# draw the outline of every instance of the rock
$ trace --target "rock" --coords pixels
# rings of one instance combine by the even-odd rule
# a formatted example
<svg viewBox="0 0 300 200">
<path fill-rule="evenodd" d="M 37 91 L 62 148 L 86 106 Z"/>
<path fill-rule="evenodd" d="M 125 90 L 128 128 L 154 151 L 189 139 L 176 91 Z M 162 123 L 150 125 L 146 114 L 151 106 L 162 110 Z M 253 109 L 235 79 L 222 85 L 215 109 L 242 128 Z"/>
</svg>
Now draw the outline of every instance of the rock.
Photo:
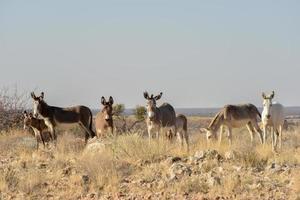
<svg viewBox="0 0 300 200">
<path fill-rule="evenodd" d="M 217 152 L 219 151 L 209 149 L 207 150 L 197 151 L 194 156 L 194 159 L 198 160 L 199 162 L 199 160 L 210 159 L 217 159 L 218 161 L 222 160 L 222 156 Z"/>
<path fill-rule="evenodd" d="M 226 160 L 232 160 L 236 159 L 237 155 L 237 153 L 231 150 L 232 151 L 229 151 L 225 152 L 224 156 Z"/>
<path fill-rule="evenodd" d="M 204 159 L 206 155 L 204 151 L 197 151 L 194 156 L 194 158 L 199 159 L 199 160 Z"/>
<path fill-rule="evenodd" d="M 71 167 L 67 167 L 63 169 L 62 172 L 63 175 L 67 176 L 71 174 L 72 168 Z"/>
<path fill-rule="evenodd" d="M 177 162 L 173 164 L 172 165 L 169 170 L 170 178 L 171 180 L 178 179 L 184 176 L 190 176 L 192 174 L 192 170 L 185 164 L 180 162 Z"/>
<path fill-rule="evenodd" d="M 272 173 L 284 172 L 284 171 L 289 169 L 288 167 L 284 165 L 285 166 L 282 166 L 274 162 L 272 163 L 264 169 Z"/>
<path fill-rule="evenodd" d="M 180 157 L 169 157 L 165 160 L 166 164 L 170 165 L 174 163 L 178 162 L 182 160 Z"/>
<path fill-rule="evenodd" d="M 102 141 L 98 139 L 97 140 L 95 139 L 91 139 L 93 140 L 89 140 L 89 141 L 85 148 L 83 153 L 88 153 L 88 154 L 92 153 L 96 153 L 103 152 L 105 149 L 106 144 Z"/>
<path fill-rule="evenodd" d="M 221 178 L 212 176 L 207 179 L 207 184 L 211 187 L 218 185 L 222 184 L 221 183 L 220 179 Z"/>
</svg>

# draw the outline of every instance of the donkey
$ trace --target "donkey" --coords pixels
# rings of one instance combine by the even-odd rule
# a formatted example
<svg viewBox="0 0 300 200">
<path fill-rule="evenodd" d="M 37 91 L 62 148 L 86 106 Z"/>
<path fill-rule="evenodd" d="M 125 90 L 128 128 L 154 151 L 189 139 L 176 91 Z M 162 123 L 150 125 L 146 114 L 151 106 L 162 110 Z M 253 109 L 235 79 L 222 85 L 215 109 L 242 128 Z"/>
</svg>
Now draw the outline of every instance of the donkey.
<svg viewBox="0 0 300 200">
<path fill-rule="evenodd" d="M 275 151 L 277 144 L 277 136 L 279 136 L 279 148 L 281 148 L 282 138 L 282 133 L 285 119 L 284 118 L 284 106 L 279 103 L 273 103 L 272 101 L 275 95 L 274 91 L 269 95 L 264 94 L 266 93 L 262 93 L 263 101 L 263 107 L 262 118 L 263 130 L 264 134 L 263 137 L 263 141 L 264 145 L 266 143 L 267 131 L 268 128 L 271 129 L 272 149 Z"/>
<path fill-rule="evenodd" d="M 37 97 L 32 91 L 31 96 L 34 103 L 34 115 L 39 116 L 44 120 L 46 125 L 49 129 L 51 134 L 52 139 L 56 142 L 57 138 L 56 136 L 55 129 L 58 125 L 65 124 L 79 124 L 81 128 L 85 131 L 85 142 L 87 143 L 89 136 L 94 138 L 95 134 L 92 129 L 92 124 L 93 118 L 91 110 L 87 107 L 83 106 L 77 106 L 64 108 L 52 106 L 48 105 L 44 100 L 44 93 Z"/>
<path fill-rule="evenodd" d="M 102 95 L 101 102 L 102 106 L 103 104 L 103 108 L 96 116 L 95 121 L 96 133 L 98 138 L 105 137 L 105 136 L 109 131 L 112 135 L 113 133 L 113 110 L 112 106 L 114 102 L 113 98 L 110 95 L 108 102 Z"/>
<path fill-rule="evenodd" d="M 208 128 L 203 128 L 206 132 L 207 141 L 209 141 L 211 137 L 217 138 L 216 133 L 219 128 L 220 130 L 219 144 L 221 144 L 223 130 L 226 126 L 228 130 L 228 134 L 227 136 L 229 140 L 229 143 L 232 144 L 232 129 L 235 128 L 239 128 L 243 126 L 247 127 L 251 137 L 251 142 L 253 142 L 253 134 L 254 130 L 259 136 L 261 144 L 262 142 L 262 132 L 258 125 L 257 121 L 257 117 L 261 117 L 260 113 L 256 107 L 254 105 L 250 104 L 244 104 L 240 105 L 227 105 L 225 106 L 219 111 L 211 122 Z"/>
<path fill-rule="evenodd" d="M 34 117 L 32 113 L 27 113 L 25 110 L 24 112 L 24 131 L 28 126 L 28 128 L 32 128 L 34 132 L 34 135 L 36 139 L 37 143 L 37 151 L 39 148 L 39 142 L 42 141 L 45 149 L 45 134 L 48 129 L 48 128 L 44 122 L 44 120 L 38 119 Z"/>
<path fill-rule="evenodd" d="M 187 120 L 186 116 L 182 114 L 178 114 L 177 116 L 176 114 L 176 125 L 177 131 L 176 133 L 177 137 L 181 144 L 181 148 L 183 148 L 184 144 L 184 142 L 186 143 L 187 151 L 189 151 L 189 136 L 187 132 Z M 171 130 L 170 129 L 167 133 L 167 138 L 170 140 L 172 140 L 174 136 Z"/>
<path fill-rule="evenodd" d="M 152 136 L 153 129 L 154 130 L 156 131 L 156 137 L 159 138 L 159 133 L 162 129 L 160 128 L 171 127 L 175 130 L 174 132 L 176 133 L 176 116 L 174 108 L 169 104 L 164 102 L 161 106 L 157 107 L 156 105 L 156 101 L 158 101 L 162 96 L 162 91 L 159 95 L 155 96 L 153 94 L 149 96 L 148 92 L 144 92 L 144 97 L 147 101 L 147 105 L 146 108 L 147 112 L 147 116 L 146 120 L 148 132 L 149 140 L 150 143 Z"/>
</svg>

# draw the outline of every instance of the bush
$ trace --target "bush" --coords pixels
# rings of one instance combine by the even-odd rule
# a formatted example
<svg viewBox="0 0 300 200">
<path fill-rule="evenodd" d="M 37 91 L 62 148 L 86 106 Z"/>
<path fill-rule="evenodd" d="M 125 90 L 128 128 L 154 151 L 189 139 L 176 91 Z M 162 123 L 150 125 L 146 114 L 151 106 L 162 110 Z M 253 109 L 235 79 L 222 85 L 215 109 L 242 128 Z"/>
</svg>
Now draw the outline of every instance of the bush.
<svg viewBox="0 0 300 200">
<path fill-rule="evenodd" d="M 125 110 L 125 105 L 123 104 L 115 104 L 113 107 L 113 112 L 115 116 L 119 117 L 119 116 L 123 115 L 123 114 Z"/>
<path fill-rule="evenodd" d="M 143 106 L 136 106 L 135 111 L 134 109 L 134 114 L 135 118 L 139 121 L 145 120 L 146 110 L 147 109 Z"/>
<path fill-rule="evenodd" d="M 0 130 L 3 131 L 7 131 L 8 129 L 15 128 L 19 128 L 22 126 L 23 118 L 23 110 L 25 109 L 26 105 L 26 99 L 24 94 L 20 94 L 17 89 L 18 88 L 15 88 L 11 90 L 8 88 L 3 88 L 0 92 Z"/>
</svg>

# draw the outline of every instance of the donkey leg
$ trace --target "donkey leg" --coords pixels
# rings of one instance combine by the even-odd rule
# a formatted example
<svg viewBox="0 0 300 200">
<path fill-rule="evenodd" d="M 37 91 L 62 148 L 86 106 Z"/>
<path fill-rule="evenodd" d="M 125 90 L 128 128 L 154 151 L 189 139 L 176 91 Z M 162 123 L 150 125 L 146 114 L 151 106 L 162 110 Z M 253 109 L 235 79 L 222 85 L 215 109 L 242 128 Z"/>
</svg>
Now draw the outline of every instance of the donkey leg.
<svg viewBox="0 0 300 200">
<path fill-rule="evenodd" d="M 232 145 L 232 128 L 230 127 L 228 127 L 228 136 L 229 144 Z"/>
<path fill-rule="evenodd" d="M 149 145 L 151 143 L 152 133 L 152 126 L 148 126 L 147 130 L 148 132 L 148 139 Z"/>
<path fill-rule="evenodd" d="M 36 148 L 37 152 L 39 148 L 39 143 L 38 136 L 39 138 L 39 133 L 35 128 L 34 130 L 34 134 L 37 144 L 36 143 Z"/>
<path fill-rule="evenodd" d="M 277 147 L 279 133 L 277 126 L 275 129 L 274 127 L 274 144 L 276 150 Z"/>
<path fill-rule="evenodd" d="M 43 144 L 45 150 L 45 141 L 43 136 L 42 131 L 39 132 L 41 140 Z"/>
<path fill-rule="evenodd" d="M 281 150 L 282 146 L 282 130 L 283 128 L 281 124 L 279 127 L 279 137 L 278 135 L 279 139 L 279 147 Z"/>
<path fill-rule="evenodd" d="M 35 133 L 36 143 L 37 141 L 36 147 L 37 152 L 39 148 L 39 146 L 38 135 L 36 134 Z"/>
<path fill-rule="evenodd" d="M 90 136 L 92 136 L 89 130 L 88 129 L 83 123 L 80 122 L 78 123 L 81 128 L 85 133 L 85 144 L 87 144 L 87 142 Z"/>
<path fill-rule="evenodd" d="M 157 130 L 156 133 L 156 138 L 158 141 L 159 138 L 159 134 L 160 136 L 159 132 L 162 130 Z"/>
<path fill-rule="evenodd" d="M 179 141 L 181 145 L 181 148 L 183 148 L 183 132 L 181 130 L 177 130 L 177 134 L 176 132 L 177 136 L 177 138 Z"/>
<path fill-rule="evenodd" d="M 36 137 L 37 144 L 36 147 L 37 152 L 39 148 L 39 144 L 38 137 Z"/>
<path fill-rule="evenodd" d="M 186 144 L 187 150 L 189 153 L 189 136 L 186 130 L 182 131 L 184 132 L 184 136 Z"/>
<path fill-rule="evenodd" d="M 248 123 L 246 126 L 250 134 L 251 140 L 252 145 L 253 144 L 254 134 L 253 136 L 254 130 L 254 129 L 252 125 L 250 124 L 252 123 Z"/>
<path fill-rule="evenodd" d="M 271 138 L 272 146 L 272 150 L 274 151 L 275 150 L 274 141 L 274 128 L 272 127 L 270 127 Z"/>
<path fill-rule="evenodd" d="M 265 145 L 266 144 L 267 134 L 267 127 L 265 124 L 263 127 L 263 144 Z"/>
<path fill-rule="evenodd" d="M 220 131 L 219 135 L 220 133 L 219 140 L 219 147 L 221 144 L 223 131 L 224 131 L 224 126 L 221 126 L 220 129 Z"/>
<path fill-rule="evenodd" d="M 257 134 L 258 134 L 261 144 L 263 144 L 263 135 L 262 131 L 256 121 L 252 121 L 251 124 Z"/>
<path fill-rule="evenodd" d="M 53 140 L 56 147 L 56 139 L 57 139 L 54 126 L 49 120 L 45 120 L 46 127 L 47 126 L 50 130 L 51 138 L 52 142 Z"/>
</svg>

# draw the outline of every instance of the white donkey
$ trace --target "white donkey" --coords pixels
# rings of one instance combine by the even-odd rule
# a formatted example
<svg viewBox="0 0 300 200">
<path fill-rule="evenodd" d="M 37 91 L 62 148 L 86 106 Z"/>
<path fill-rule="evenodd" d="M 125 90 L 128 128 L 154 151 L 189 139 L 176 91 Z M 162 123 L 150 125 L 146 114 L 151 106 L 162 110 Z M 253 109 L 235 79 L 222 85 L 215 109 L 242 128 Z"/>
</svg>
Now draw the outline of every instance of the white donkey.
<svg viewBox="0 0 300 200">
<path fill-rule="evenodd" d="M 263 139 L 264 144 L 266 143 L 267 131 L 269 129 L 271 133 L 272 145 L 272 149 L 275 150 L 277 145 L 278 138 L 279 136 L 279 148 L 281 148 L 282 138 L 282 133 L 284 122 L 284 106 L 279 103 L 273 103 L 272 101 L 274 97 L 275 94 L 274 91 L 269 95 L 265 95 L 265 93 L 262 93 L 263 101 L 263 107 L 262 118 L 263 130 L 264 134 Z"/>
</svg>

